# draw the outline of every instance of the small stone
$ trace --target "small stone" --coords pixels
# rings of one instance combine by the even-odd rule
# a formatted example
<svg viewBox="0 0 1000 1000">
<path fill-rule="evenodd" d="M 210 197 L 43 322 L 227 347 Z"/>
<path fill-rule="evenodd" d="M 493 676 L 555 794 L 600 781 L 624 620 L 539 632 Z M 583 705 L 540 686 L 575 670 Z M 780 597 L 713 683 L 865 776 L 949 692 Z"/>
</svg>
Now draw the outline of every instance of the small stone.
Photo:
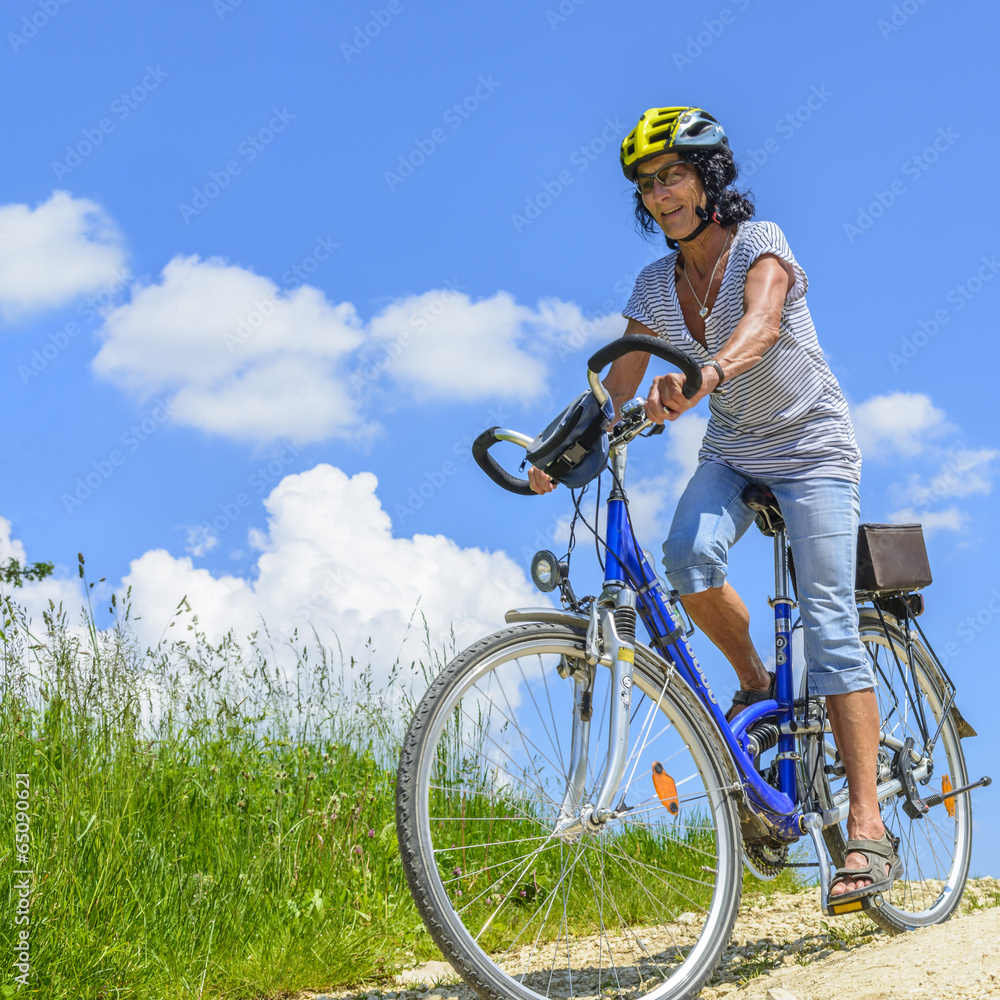
<svg viewBox="0 0 1000 1000">
<path fill-rule="evenodd" d="M 769 989 L 764 1000 L 798 1000 L 798 998 L 790 992 L 782 987 L 776 986 Z"/>
</svg>

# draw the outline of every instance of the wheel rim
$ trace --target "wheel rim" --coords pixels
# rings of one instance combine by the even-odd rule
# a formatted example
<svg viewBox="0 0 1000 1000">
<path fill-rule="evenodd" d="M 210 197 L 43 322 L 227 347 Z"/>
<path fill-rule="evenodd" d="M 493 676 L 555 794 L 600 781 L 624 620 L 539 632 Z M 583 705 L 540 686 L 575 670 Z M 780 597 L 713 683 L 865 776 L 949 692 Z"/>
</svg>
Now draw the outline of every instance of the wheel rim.
<svg viewBox="0 0 1000 1000">
<path fill-rule="evenodd" d="M 438 913 L 465 954 L 475 957 L 480 949 L 493 955 L 484 971 L 514 995 L 550 997 L 601 995 L 677 997 L 714 968 L 731 928 L 738 853 L 721 771 L 682 709 L 668 700 L 659 671 L 637 661 L 634 680 L 629 758 L 622 784 L 631 813 L 609 822 L 603 831 L 568 843 L 551 836 L 566 784 L 573 681 L 560 678 L 554 668 L 560 656 L 582 665 L 578 641 L 536 638 L 527 645 L 523 639 L 483 657 L 449 689 L 429 729 L 417 787 L 426 870 Z M 607 750 L 606 702 L 609 670 L 596 669 L 590 760 L 583 799 L 585 805 L 598 785 Z M 678 815 L 673 817 L 654 792 L 651 762 L 659 759 L 677 784 Z"/>
</svg>

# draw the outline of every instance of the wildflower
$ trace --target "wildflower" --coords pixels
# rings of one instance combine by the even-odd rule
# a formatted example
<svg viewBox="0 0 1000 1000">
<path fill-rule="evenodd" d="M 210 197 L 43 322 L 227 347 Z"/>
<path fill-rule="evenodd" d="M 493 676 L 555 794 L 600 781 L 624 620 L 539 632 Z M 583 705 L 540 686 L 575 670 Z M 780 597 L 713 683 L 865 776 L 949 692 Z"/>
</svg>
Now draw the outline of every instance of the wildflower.
<svg viewBox="0 0 1000 1000">
<path fill-rule="evenodd" d="M 453 870 L 453 876 L 457 877 L 461 877 L 463 873 L 462 869 L 459 867 L 455 867 Z"/>
<path fill-rule="evenodd" d="M 238 808 L 242 808 L 246 805 L 245 801 L 241 799 L 237 802 L 237 806 Z"/>
<path fill-rule="evenodd" d="M 210 769 L 210 773 L 215 774 L 219 773 L 219 769 L 217 765 L 213 765 Z"/>
<path fill-rule="evenodd" d="M 360 845 L 354 846 L 353 853 L 356 855 L 363 855 L 363 849 Z"/>
<path fill-rule="evenodd" d="M 461 897 L 463 894 L 462 890 L 458 889 L 455 893 L 456 897 Z"/>
<path fill-rule="evenodd" d="M 527 896 L 527 891 L 523 889 L 519 891 L 519 896 L 523 898 Z"/>
<path fill-rule="evenodd" d="M 317 775 L 315 773 L 311 772 L 307 775 L 306 781 L 310 782 L 316 779 Z"/>
<path fill-rule="evenodd" d="M 368 831 L 368 835 L 369 839 L 371 839 L 375 837 L 375 830 L 373 829 L 369 829 Z"/>
</svg>

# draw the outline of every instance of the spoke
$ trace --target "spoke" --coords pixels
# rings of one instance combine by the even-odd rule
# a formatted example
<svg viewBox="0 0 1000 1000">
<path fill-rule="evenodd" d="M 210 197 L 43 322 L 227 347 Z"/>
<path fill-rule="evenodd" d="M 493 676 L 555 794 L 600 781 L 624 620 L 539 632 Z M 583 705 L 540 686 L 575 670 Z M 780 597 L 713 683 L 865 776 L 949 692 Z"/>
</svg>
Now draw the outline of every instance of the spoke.
<svg viewBox="0 0 1000 1000">
<path fill-rule="evenodd" d="M 550 734 L 534 695 L 532 687 L 524 673 L 520 657 L 516 662 L 527 692 L 534 706 L 539 721 L 548 739 L 551 746 L 555 747 L 559 760 L 559 768 L 561 773 L 567 773 L 563 759 L 560 744 Z M 541 675 L 544 678 L 546 672 L 539 656 L 538 657 Z M 557 731 L 553 718 L 553 732 Z M 545 693 L 548 694 L 547 684 Z M 551 713 L 551 700 L 549 706 Z"/>
</svg>

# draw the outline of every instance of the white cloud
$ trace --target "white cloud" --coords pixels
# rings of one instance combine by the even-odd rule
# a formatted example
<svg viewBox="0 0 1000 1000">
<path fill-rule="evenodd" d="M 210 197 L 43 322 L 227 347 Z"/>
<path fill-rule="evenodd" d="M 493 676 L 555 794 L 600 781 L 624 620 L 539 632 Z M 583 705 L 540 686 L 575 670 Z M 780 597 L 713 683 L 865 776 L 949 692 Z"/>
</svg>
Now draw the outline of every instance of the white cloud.
<svg viewBox="0 0 1000 1000">
<path fill-rule="evenodd" d="M 440 649 L 453 627 L 459 648 L 503 625 L 503 612 L 512 607 L 542 603 L 522 571 L 505 553 L 462 548 L 443 535 L 393 538 L 390 519 L 376 496 L 377 478 L 367 471 L 351 477 L 330 465 L 320 465 L 310 471 L 284 478 L 265 501 L 270 527 L 255 539 L 261 550 L 253 581 L 232 576 L 217 577 L 193 565 L 189 557 L 177 558 L 162 550 L 149 551 L 133 562 L 123 583 L 133 587 L 133 605 L 146 643 L 158 641 L 184 595 L 210 639 L 216 640 L 232 629 L 237 638 L 250 634 L 264 619 L 272 635 L 285 636 L 296 626 L 303 632 L 315 627 L 322 641 L 335 648 L 339 644 L 346 658 L 365 656 L 369 636 L 373 641 L 376 676 L 384 681 L 398 654 L 405 665 L 423 654 L 424 638 L 421 612 L 426 618 L 433 646 Z"/>
<path fill-rule="evenodd" d="M 423 396 L 445 393 L 456 400 L 480 400 L 483 396 L 502 395 L 510 398 L 531 399 L 545 390 L 546 364 L 539 355 L 538 332 L 544 331 L 550 334 L 560 319 L 571 324 L 580 312 L 575 306 L 537 311 L 518 304 L 506 291 L 474 303 L 466 294 L 450 289 L 437 289 L 394 301 L 368 324 L 372 342 L 393 355 L 387 367 L 396 381 Z"/>
<path fill-rule="evenodd" d="M 895 392 L 874 397 L 852 408 L 851 415 L 859 445 L 865 458 L 884 459 L 896 456 L 911 456 L 919 454 L 927 448 L 929 440 L 953 430 L 945 421 L 945 412 L 933 406 L 927 394 Z"/>
<path fill-rule="evenodd" d="M 85 293 L 95 291 L 119 278 L 124 265 L 124 254 L 120 234 L 98 204 L 84 198 L 74 198 L 66 191 L 55 191 L 47 201 L 32 209 L 27 204 L 8 204 L 0 206 L 0 312 L 7 321 L 26 313 L 60 306 Z"/>
<path fill-rule="evenodd" d="M 968 515 L 962 512 L 956 506 L 951 506 L 944 510 L 936 511 L 920 510 L 910 507 L 897 510 L 889 515 L 890 523 L 921 523 L 925 535 L 929 536 L 941 530 L 962 531 L 968 520 Z"/>
<path fill-rule="evenodd" d="M 285 294 L 268 278 L 219 259 L 177 256 L 166 265 L 157 283 L 132 286 L 131 301 L 107 312 L 101 334 L 103 343 L 92 365 L 98 374 L 142 398 L 167 393 L 174 421 L 241 440 L 263 442 L 285 437 L 307 443 L 366 430 L 357 396 L 384 376 L 392 380 L 394 394 L 470 401 L 493 397 L 532 399 L 545 391 L 549 360 L 609 338 L 620 320 L 606 315 L 588 321 L 575 304 L 549 299 L 534 309 L 520 304 L 504 291 L 477 302 L 451 287 L 393 300 L 364 325 L 352 303 L 331 304 L 319 290 L 306 284 Z"/>
<path fill-rule="evenodd" d="M 177 256 L 165 266 L 160 283 L 132 288 L 131 301 L 109 312 L 101 333 L 103 344 L 93 363 L 95 372 L 145 399 L 156 393 L 172 393 L 171 415 L 178 423 L 245 440 L 267 441 L 286 436 L 306 443 L 355 430 L 360 421 L 351 399 L 342 362 L 362 341 L 361 325 L 352 304 L 331 305 L 317 289 L 305 285 L 285 294 L 269 279 L 216 259 Z"/>
<path fill-rule="evenodd" d="M 953 449 L 948 451 L 936 473 L 926 480 L 916 474 L 911 475 L 905 487 L 900 488 L 900 493 L 905 495 L 906 500 L 919 507 L 924 507 L 935 502 L 952 497 L 960 497 L 976 494 L 988 495 L 992 488 L 992 464 L 1000 455 L 1000 451 L 989 449 Z"/>
</svg>

